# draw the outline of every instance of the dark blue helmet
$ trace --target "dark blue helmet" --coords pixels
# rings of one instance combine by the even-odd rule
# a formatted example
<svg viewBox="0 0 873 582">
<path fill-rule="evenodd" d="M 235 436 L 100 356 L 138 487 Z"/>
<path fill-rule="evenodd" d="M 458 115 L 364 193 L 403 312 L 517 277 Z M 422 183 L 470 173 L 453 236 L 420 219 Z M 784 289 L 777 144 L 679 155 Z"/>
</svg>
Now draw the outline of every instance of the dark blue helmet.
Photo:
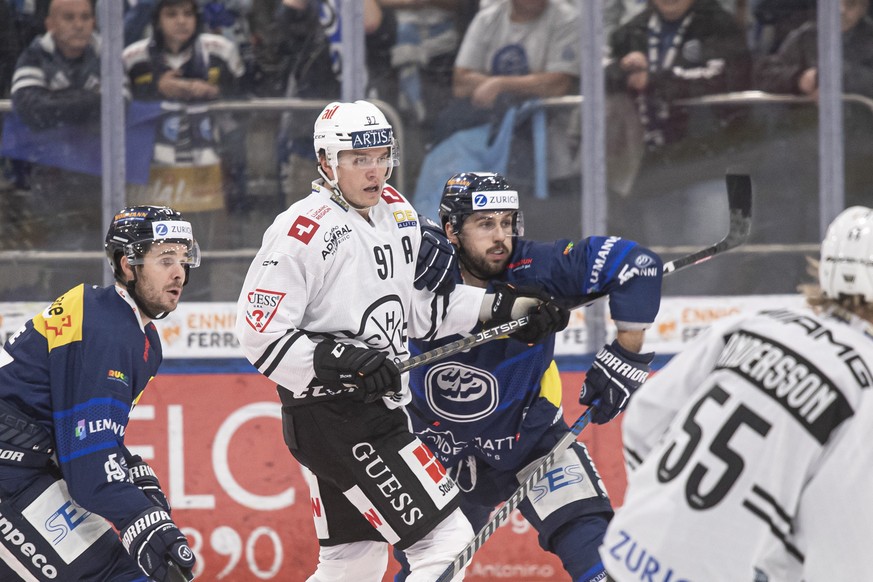
<svg viewBox="0 0 873 582">
<path fill-rule="evenodd" d="M 477 211 L 514 211 L 513 222 L 513 235 L 519 236 L 523 235 L 523 216 L 519 208 L 519 194 L 511 187 L 505 177 L 498 173 L 482 172 L 464 172 L 453 175 L 445 184 L 440 204 L 439 213 L 441 225 L 451 224 L 454 231 L 458 233 L 467 217 Z"/>
<path fill-rule="evenodd" d="M 188 250 L 184 263 L 188 268 L 196 268 L 200 263 L 200 248 L 193 236 L 191 224 L 184 220 L 181 213 L 169 207 L 161 206 L 140 205 L 125 208 L 115 215 L 106 235 L 104 247 L 109 261 L 114 271 L 116 279 L 123 282 L 120 260 L 125 255 L 132 266 L 142 264 L 143 257 L 154 243 L 176 243 L 185 244 Z"/>
</svg>

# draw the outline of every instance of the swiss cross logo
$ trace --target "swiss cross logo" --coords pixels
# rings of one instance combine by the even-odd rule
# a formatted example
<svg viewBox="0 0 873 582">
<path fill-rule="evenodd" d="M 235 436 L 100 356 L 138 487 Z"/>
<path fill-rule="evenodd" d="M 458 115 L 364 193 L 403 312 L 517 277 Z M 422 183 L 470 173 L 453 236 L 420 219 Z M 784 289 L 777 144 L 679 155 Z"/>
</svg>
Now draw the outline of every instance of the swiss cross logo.
<svg viewBox="0 0 873 582">
<path fill-rule="evenodd" d="M 382 193 L 382 197 L 386 202 L 390 204 L 395 203 L 403 203 L 404 199 L 400 193 L 397 190 L 390 186 L 385 186 Z"/>
<path fill-rule="evenodd" d="M 287 235 L 295 238 L 308 245 L 314 235 L 317 231 L 319 227 L 318 223 L 304 216 L 299 216 L 292 225 Z"/>
<path fill-rule="evenodd" d="M 64 328 L 68 328 L 72 326 L 71 316 L 68 315 L 60 318 L 60 324 L 57 326 L 50 325 L 46 322 L 45 330 L 53 332 L 57 336 L 63 335 Z"/>
<path fill-rule="evenodd" d="M 417 448 L 413 450 L 413 454 L 434 482 L 438 483 L 444 479 L 446 475 L 446 471 L 442 464 L 434 457 L 432 453 L 424 444 L 420 444 Z"/>
<path fill-rule="evenodd" d="M 339 107 L 339 105 L 337 105 L 332 108 L 325 110 L 321 118 L 324 119 L 332 119 L 332 118 Z"/>
</svg>

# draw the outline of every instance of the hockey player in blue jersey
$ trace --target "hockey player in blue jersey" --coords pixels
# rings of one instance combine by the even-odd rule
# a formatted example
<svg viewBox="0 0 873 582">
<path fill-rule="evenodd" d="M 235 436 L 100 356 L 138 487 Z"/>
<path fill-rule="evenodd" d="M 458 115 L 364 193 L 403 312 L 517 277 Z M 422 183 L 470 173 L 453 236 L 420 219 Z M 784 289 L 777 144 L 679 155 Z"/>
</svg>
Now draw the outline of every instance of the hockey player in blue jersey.
<svg viewBox="0 0 873 582">
<path fill-rule="evenodd" d="M 191 269 L 199 265 L 200 253 L 189 223 L 173 208 L 135 205 L 116 214 L 106 235 L 105 250 L 115 275 L 116 284 L 103 288 L 81 284 L 63 294 L 7 340 L 0 354 L 0 580 L 177 581 L 179 572 L 190 581 L 195 559 L 186 539 L 170 517 L 170 507 L 150 466 L 125 448 L 124 436 L 130 413 L 163 360 L 160 339 L 152 320 L 164 317 L 176 308 Z"/>
<path fill-rule="evenodd" d="M 496 282 L 539 287 L 571 307 L 585 294 L 602 292 L 608 294 L 611 315 L 618 329 L 616 340 L 600 349 L 583 386 L 579 401 L 589 405 L 598 400 L 593 421 L 604 424 L 619 414 L 648 371 L 654 354 L 641 354 L 645 330 L 654 320 L 660 305 L 662 261 L 655 253 L 631 241 L 615 237 L 592 236 L 579 242 L 565 240 L 543 243 L 521 239 L 524 219 L 518 205 L 518 195 L 499 173 L 457 173 L 446 184 L 440 206 L 441 225 L 459 256 L 453 282 L 491 289 Z M 412 370 L 410 382 L 414 399 L 410 408 L 415 431 L 455 477 L 463 492 L 460 506 L 477 532 L 487 521 L 492 509 L 510 496 L 519 484 L 516 476 L 532 463 L 538 462 L 568 430 L 561 411 L 561 382 L 553 357 L 555 334 L 535 346 L 512 338 L 495 341 L 434 364 Z M 584 444 L 576 442 L 557 460 L 555 466 L 520 506 L 521 513 L 538 532 L 540 546 L 558 556 L 574 581 L 601 581 L 606 575 L 597 551 L 613 510 Z M 414 342 L 413 354 L 431 350 L 457 336 L 437 342 Z M 394 579 L 405 580 L 405 570 Z"/>
</svg>

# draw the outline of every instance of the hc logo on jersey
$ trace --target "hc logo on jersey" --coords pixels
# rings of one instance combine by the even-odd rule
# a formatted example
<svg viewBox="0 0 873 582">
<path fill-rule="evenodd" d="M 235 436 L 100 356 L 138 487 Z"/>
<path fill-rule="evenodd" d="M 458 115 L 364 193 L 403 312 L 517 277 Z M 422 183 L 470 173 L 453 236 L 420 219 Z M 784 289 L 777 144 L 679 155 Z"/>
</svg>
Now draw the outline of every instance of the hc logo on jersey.
<svg viewBox="0 0 873 582">
<path fill-rule="evenodd" d="M 488 416 L 495 410 L 499 402 L 499 397 L 497 379 L 489 372 L 474 367 L 456 363 L 437 364 L 429 370 L 425 378 L 426 398 L 430 407 L 438 414 L 445 418 L 459 422 L 472 422 Z"/>
<path fill-rule="evenodd" d="M 368 347 L 384 351 L 390 350 L 391 354 L 396 357 L 408 355 L 407 342 L 407 324 L 403 305 L 395 295 L 388 295 L 371 304 L 362 317 L 361 327 L 355 335 L 360 340 L 364 342 Z"/>
</svg>

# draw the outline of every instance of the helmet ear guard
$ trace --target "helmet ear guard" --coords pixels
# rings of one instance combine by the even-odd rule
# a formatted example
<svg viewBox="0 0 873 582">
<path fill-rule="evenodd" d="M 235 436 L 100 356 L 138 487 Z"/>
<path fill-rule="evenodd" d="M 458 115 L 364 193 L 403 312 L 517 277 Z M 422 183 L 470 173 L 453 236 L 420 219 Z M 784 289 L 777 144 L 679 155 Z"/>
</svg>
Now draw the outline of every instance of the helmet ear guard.
<svg viewBox="0 0 873 582">
<path fill-rule="evenodd" d="M 829 226 L 821 247 L 821 255 L 819 265 L 819 284 L 826 297 L 836 300 L 843 296 L 860 296 L 865 302 L 873 303 L 873 209 L 860 206 L 853 206 L 840 213 Z"/>
</svg>

